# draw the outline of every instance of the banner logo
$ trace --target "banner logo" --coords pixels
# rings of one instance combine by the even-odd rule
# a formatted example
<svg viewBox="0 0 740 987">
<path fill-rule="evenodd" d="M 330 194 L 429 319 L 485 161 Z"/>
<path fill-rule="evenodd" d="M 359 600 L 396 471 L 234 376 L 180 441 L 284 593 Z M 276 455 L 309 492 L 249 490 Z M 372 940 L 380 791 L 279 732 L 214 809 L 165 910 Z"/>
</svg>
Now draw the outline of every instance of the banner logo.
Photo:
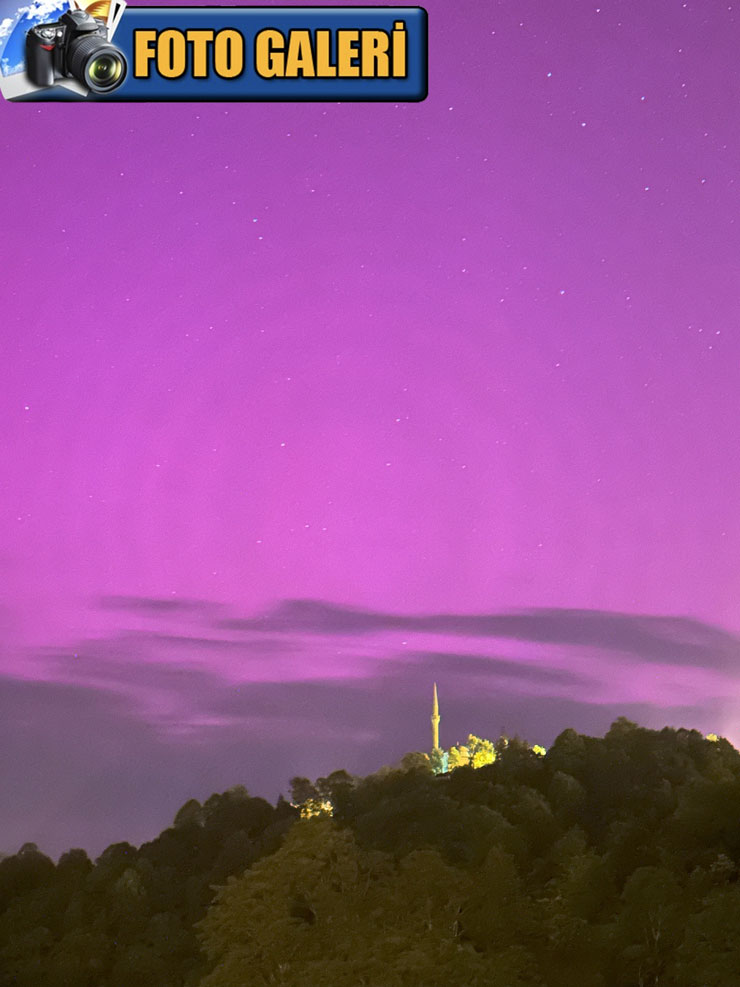
<svg viewBox="0 0 740 987">
<path fill-rule="evenodd" d="M 162 7 L 128 6 L 121 0 L 35 0 L 31 5 L 15 9 L 15 17 L 0 17 L 0 89 L 8 100 L 211 101 L 421 101 L 427 96 L 427 12 L 421 7 Z M 0 13 L 7 7 L 7 0 L 0 0 Z"/>
</svg>

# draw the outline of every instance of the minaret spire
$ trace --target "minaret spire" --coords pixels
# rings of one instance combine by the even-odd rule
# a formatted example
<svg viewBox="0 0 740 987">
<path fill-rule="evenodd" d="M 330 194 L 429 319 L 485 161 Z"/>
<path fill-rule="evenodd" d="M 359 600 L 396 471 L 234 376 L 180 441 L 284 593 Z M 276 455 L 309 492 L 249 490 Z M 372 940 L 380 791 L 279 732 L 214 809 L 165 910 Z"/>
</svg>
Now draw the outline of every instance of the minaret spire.
<svg viewBox="0 0 740 987">
<path fill-rule="evenodd" d="M 439 750 L 439 725 L 440 719 L 437 686 L 434 682 L 433 699 L 433 708 L 431 720 L 433 735 L 433 750 Z"/>
</svg>

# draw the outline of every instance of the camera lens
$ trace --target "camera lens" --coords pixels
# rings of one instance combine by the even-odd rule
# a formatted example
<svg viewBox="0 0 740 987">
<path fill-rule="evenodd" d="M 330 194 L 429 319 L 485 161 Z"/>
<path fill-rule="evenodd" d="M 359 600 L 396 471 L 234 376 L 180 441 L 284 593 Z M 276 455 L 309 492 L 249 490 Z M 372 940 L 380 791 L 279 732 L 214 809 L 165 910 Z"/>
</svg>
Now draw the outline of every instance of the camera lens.
<svg viewBox="0 0 740 987">
<path fill-rule="evenodd" d="M 119 79 L 123 70 L 121 59 L 107 53 L 91 60 L 87 67 L 87 72 L 90 78 L 97 84 L 101 86 L 110 87 Z"/>
<path fill-rule="evenodd" d="M 119 87 L 126 77 L 127 65 L 125 57 L 119 49 L 105 41 L 98 35 L 88 35 L 73 40 L 69 46 L 68 59 L 68 67 L 71 74 L 95 93 L 108 93 Z"/>
</svg>

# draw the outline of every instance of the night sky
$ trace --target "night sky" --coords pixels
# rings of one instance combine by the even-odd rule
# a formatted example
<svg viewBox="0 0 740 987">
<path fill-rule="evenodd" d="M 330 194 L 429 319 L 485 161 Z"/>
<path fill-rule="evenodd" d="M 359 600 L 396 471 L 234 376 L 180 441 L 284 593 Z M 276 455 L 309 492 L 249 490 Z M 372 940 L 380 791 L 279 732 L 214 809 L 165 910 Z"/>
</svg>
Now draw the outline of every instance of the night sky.
<svg viewBox="0 0 740 987">
<path fill-rule="evenodd" d="M 601 734 L 620 713 L 649 726 L 683 725 L 740 739 L 740 325 L 740 6 L 695 0 L 430 1 L 430 96 L 421 104 L 2 104 L 1 230 L 2 250 L 0 540 L 0 852 L 34 839 L 47 852 L 153 838 L 185 801 L 238 783 L 273 800 L 295 774 L 317 775 L 342 767 L 362 774 L 429 745 L 432 681 L 439 682 L 442 744 L 505 730 L 546 745 L 566 726 Z"/>
</svg>

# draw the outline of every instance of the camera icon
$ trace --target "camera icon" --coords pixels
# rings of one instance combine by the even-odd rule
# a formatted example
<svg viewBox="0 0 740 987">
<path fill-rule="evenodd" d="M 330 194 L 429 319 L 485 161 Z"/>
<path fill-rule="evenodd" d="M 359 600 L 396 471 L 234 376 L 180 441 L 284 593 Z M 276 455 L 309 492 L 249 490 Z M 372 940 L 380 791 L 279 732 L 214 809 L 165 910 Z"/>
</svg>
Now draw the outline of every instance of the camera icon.
<svg viewBox="0 0 740 987">
<path fill-rule="evenodd" d="M 26 34 L 26 72 L 29 80 L 38 87 L 50 87 L 60 78 L 74 78 L 94 93 L 105 94 L 117 89 L 125 79 L 128 67 L 125 54 L 108 41 L 108 32 L 104 22 L 81 10 L 71 10 L 64 13 L 58 21 L 35 26 Z"/>
</svg>

